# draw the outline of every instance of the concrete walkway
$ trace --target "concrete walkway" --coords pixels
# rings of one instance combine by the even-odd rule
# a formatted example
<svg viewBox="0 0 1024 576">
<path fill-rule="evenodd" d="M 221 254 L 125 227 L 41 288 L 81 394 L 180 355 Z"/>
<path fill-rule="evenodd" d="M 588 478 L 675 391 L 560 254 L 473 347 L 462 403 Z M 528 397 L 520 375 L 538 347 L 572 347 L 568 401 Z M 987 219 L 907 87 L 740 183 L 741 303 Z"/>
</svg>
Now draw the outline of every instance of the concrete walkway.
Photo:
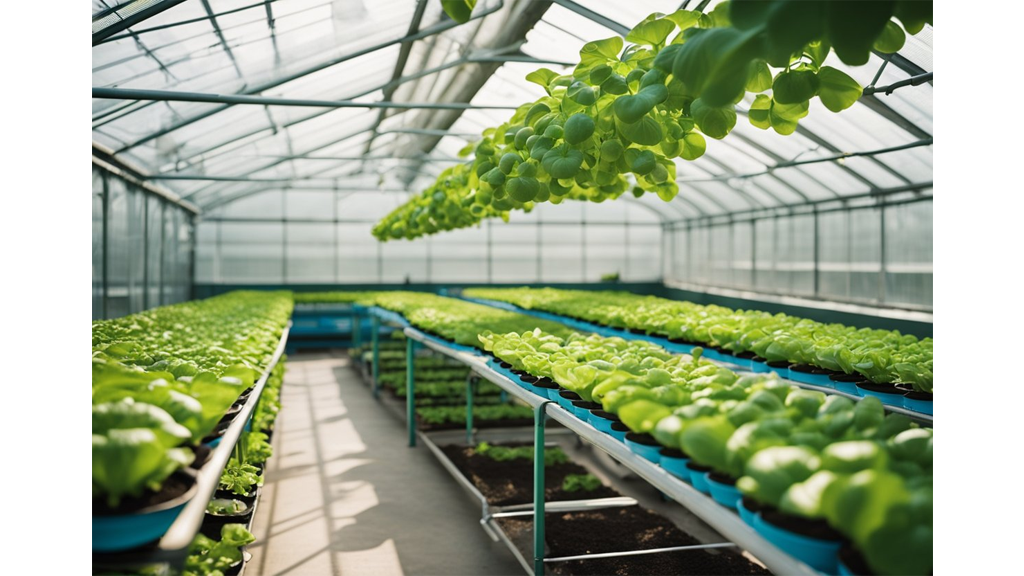
<svg viewBox="0 0 1024 576">
<path fill-rule="evenodd" d="M 274 456 L 269 460 L 264 489 L 252 530 L 258 541 L 248 548 L 253 557 L 245 569 L 245 576 L 293 575 L 297 576 L 342 575 L 521 575 L 523 570 L 506 547 L 491 541 L 478 524 L 480 511 L 425 447 L 407 448 L 405 425 L 380 407 L 341 354 L 305 354 L 289 356 L 282 395 L 282 408 L 273 440 Z"/>
</svg>

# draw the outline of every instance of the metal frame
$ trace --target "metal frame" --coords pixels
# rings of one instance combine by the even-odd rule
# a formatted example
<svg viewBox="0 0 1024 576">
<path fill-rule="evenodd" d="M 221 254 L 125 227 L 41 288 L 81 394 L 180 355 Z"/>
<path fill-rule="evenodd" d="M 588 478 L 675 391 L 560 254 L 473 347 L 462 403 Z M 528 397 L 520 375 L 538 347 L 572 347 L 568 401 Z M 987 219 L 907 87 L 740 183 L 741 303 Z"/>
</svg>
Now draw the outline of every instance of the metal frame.
<svg viewBox="0 0 1024 576">
<path fill-rule="evenodd" d="M 407 347 L 411 350 L 414 341 L 466 364 L 481 377 L 495 384 L 512 396 L 533 408 L 535 417 L 534 470 L 534 502 L 532 507 L 534 534 L 533 575 L 544 576 L 546 563 L 565 561 L 575 557 L 544 558 L 544 515 L 547 505 L 544 499 L 544 465 L 545 425 L 548 418 L 555 420 L 591 444 L 603 451 L 709 524 L 724 536 L 749 551 L 775 573 L 816 576 L 817 572 L 783 552 L 765 540 L 734 513 L 656 465 L 631 452 L 624 444 L 570 414 L 552 401 L 529 392 L 489 367 L 481 356 L 455 350 L 425 337 L 420 331 L 410 327 L 404 330 L 407 340 Z M 409 420 L 410 446 L 415 446 L 415 420 Z M 407 383 L 407 403 L 413 402 L 410 389 Z M 676 548 L 665 548 L 647 553 L 670 552 Z M 607 553 L 606 558 L 624 553 Z M 530 514 L 528 507 L 524 512 Z"/>
</svg>

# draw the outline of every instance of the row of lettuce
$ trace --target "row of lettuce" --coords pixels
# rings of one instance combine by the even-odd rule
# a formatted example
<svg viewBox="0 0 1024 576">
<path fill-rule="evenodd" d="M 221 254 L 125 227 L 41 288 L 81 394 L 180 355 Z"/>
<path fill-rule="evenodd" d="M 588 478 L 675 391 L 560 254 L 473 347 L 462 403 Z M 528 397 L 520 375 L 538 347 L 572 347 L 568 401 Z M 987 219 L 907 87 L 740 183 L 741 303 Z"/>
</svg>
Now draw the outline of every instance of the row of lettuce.
<svg viewBox="0 0 1024 576">
<path fill-rule="evenodd" d="M 916 391 L 931 393 L 933 385 L 932 340 L 889 330 L 857 328 L 840 324 L 826 324 L 803 318 L 752 310 L 737 310 L 715 305 L 706 305 L 617 291 L 591 291 L 525 287 L 521 288 L 475 288 L 464 290 L 463 296 L 509 303 L 524 309 L 549 312 L 616 328 L 638 331 L 676 341 L 708 347 L 735 355 L 752 354 L 767 362 L 782 362 L 819 368 L 833 373 L 858 374 L 875 384 L 908 384 Z"/>
<path fill-rule="evenodd" d="M 93 515 L 114 516 L 139 508 L 139 503 L 154 500 L 168 478 L 177 471 L 201 464 L 193 461 L 224 432 L 227 417 L 250 392 L 258 378 L 269 366 L 291 313 L 293 302 L 288 292 L 237 292 L 213 298 L 158 308 L 121 318 L 94 322 L 92 329 L 93 495 Z M 279 391 L 284 364 L 278 364 L 253 414 L 252 430 L 244 438 L 251 462 L 230 462 L 228 470 L 251 464 L 270 455 L 267 435 L 280 408 Z"/>
<path fill-rule="evenodd" d="M 677 450 L 693 462 L 735 481 L 739 491 L 761 504 L 796 517 L 823 520 L 850 540 L 876 574 L 927 574 L 931 568 L 932 526 L 932 429 L 920 427 L 904 415 L 886 413 L 879 400 L 869 397 L 858 402 L 785 384 L 772 374 L 741 375 L 702 358 L 700 347 L 691 355 L 673 355 L 652 342 L 574 333 L 563 325 L 518 313 L 429 294 L 403 292 L 362 294 L 359 301 L 401 313 L 414 326 L 453 342 L 480 347 L 520 371 L 548 380 L 615 415 L 634 433 L 649 434 L 665 449 Z M 580 311 L 596 304 L 581 300 Z"/>
</svg>

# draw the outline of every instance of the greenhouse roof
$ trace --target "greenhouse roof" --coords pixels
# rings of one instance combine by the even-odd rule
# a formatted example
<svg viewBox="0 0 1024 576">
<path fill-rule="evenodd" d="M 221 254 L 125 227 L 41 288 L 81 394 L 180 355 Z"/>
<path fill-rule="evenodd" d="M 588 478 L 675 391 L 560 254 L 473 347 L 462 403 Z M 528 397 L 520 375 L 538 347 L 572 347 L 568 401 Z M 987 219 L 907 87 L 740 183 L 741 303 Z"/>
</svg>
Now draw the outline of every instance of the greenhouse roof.
<svg viewBox="0 0 1024 576">
<path fill-rule="evenodd" d="M 541 65 L 564 74 L 579 60 L 579 49 L 588 41 L 624 33 L 652 12 L 671 12 L 681 7 L 709 11 L 719 2 L 635 0 L 541 1 L 479 0 L 469 23 L 460 26 L 445 15 L 438 0 L 93 0 L 93 141 L 136 168 L 152 182 L 207 211 L 268 191 L 333 190 L 377 198 L 382 216 L 407 196 L 427 188 L 441 171 L 459 160 L 456 153 L 485 129 L 503 123 L 518 105 L 541 96 L 541 88 L 522 79 Z M 849 205 L 885 196 L 893 200 L 932 192 L 932 29 L 928 25 L 892 57 L 874 54 L 866 66 L 849 67 L 831 55 L 827 61 L 869 88 L 855 106 L 836 115 L 815 99 L 795 134 L 784 136 L 758 129 L 741 119 L 729 139 L 709 142 L 706 154 L 695 161 L 676 160 L 680 194 L 667 205 L 651 195 L 628 199 L 668 222 L 805 206 Z"/>
</svg>

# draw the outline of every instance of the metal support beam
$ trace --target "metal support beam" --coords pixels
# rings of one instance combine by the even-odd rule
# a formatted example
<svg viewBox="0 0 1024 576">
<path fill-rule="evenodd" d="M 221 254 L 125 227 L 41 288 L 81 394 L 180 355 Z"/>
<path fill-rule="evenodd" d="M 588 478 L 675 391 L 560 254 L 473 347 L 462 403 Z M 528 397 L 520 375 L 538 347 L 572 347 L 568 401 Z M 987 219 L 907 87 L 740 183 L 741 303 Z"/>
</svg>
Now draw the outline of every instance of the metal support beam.
<svg viewBox="0 0 1024 576">
<path fill-rule="evenodd" d="M 406 109 L 464 110 L 470 109 L 515 110 L 518 106 L 502 105 L 477 105 L 459 102 L 451 103 L 421 102 L 357 102 L 349 100 L 321 100 L 277 98 L 259 96 L 233 95 L 171 91 L 93 87 L 92 98 L 110 99 L 168 101 L 214 103 L 233 105 L 240 104 L 271 106 L 317 107 L 333 108 Z"/>
<path fill-rule="evenodd" d="M 615 32 L 621 36 L 625 36 L 629 33 L 630 28 L 622 24 L 603 15 L 581 5 L 571 0 L 552 0 L 552 2 L 577 14 L 578 14 Z"/>
<path fill-rule="evenodd" d="M 209 18 L 210 23 L 218 39 L 222 49 L 227 55 L 239 78 L 244 80 L 244 76 L 231 49 L 226 40 L 214 13 L 209 3 L 209 0 L 200 0 Z"/>
<path fill-rule="evenodd" d="M 98 45 L 115 34 L 131 27 L 163 12 L 179 4 L 185 0 L 163 0 L 132 14 L 125 16 L 118 12 L 135 4 L 134 2 L 128 5 L 121 4 L 98 14 L 93 17 L 92 47 Z M 111 21 L 110 25 L 102 26 L 102 22 Z M 97 25 L 101 27 L 96 29 Z"/>
<path fill-rule="evenodd" d="M 252 95 L 261 93 L 298 79 L 334 66 L 350 60 L 403 42 L 427 37 L 444 32 L 459 25 L 458 23 L 450 20 L 445 20 L 412 36 L 406 36 L 381 43 L 334 58 L 325 61 L 304 69 L 249 88 L 239 95 Z M 225 110 L 231 104 L 226 104 L 193 116 L 142 137 L 126 145 L 116 152 L 121 153 L 127 150 L 160 137 Z M 504 5 L 504 0 L 499 0 L 494 7 L 481 11 L 471 16 L 470 20 L 483 18 L 501 9 Z"/>
<path fill-rule="evenodd" d="M 926 83 L 931 83 L 933 76 L 933 72 L 929 72 L 920 75 L 912 76 L 906 79 L 884 86 L 879 87 L 871 86 L 864 88 L 863 95 L 869 95 L 883 92 L 886 96 L 892 94 L 896 89 L 907 86 L 917 86 Z"/>
<path fill-rule="evenodd" d="M 698 178 L 676 179 L 677 183 L 724 181 L 732 179 L 745 179 L 770 174 L 776 169 L 787 168 L 811 164 L 837 161 L 854 157 L 868 157 L 925 146 L 933 145 L 933 138 L 929 137 L 921 140 L 902 145 L 866 151 L 844 152 L 824 157 L 802 160 L 779 162 L 761 171 L 742 174 L 730 174 L 706 178 Z"/>
</svg>

